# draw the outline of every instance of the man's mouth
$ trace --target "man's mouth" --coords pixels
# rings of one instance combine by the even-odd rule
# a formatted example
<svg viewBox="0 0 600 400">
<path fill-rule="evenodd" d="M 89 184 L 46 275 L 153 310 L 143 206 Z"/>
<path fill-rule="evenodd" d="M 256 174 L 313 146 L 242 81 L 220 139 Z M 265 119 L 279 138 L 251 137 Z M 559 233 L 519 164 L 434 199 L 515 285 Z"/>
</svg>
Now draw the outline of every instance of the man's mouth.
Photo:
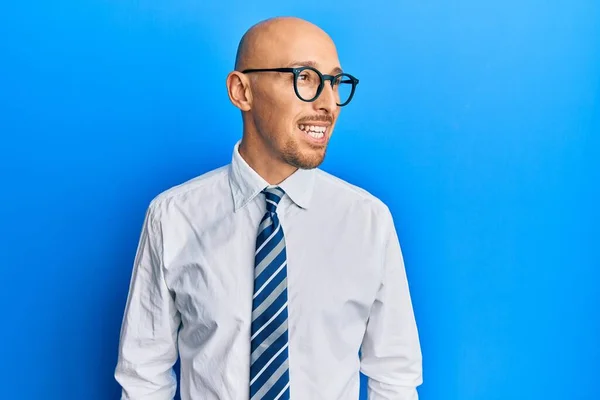
<svg viewBox="0 0 600 400">
<path fill-rule="evenodd" d="M 318 141 L 323 140 L 325 137 L 328 130 L 328 126 L 318 125 L 311 125 L 299 124 L 298 126 L 300 130 L 301 130 L 314 139 Z"/>
</svg>

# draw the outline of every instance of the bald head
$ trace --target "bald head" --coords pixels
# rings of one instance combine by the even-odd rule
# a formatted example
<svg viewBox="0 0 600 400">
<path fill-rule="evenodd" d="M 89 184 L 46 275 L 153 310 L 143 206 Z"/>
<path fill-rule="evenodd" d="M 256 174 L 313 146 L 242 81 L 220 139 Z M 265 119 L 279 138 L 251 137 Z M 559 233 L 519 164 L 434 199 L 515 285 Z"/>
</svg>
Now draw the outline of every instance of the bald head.
<svg viewBox="0 0 600 400">
<path fill-rule="evenodd" d="M 320 28 L 302 19 L 290 17 L 279 17 L 263 21 L 251 27 L 243 36 L 239 44 L 236 58 L 235 69 L 228 74 L 226 82 L 230 101 L 242 111 L 243 127 L 243 138 L 240 148 L 240 153 L 252 168 L 270 182 L 280 182 L 298 168 L 315 168 L 323 161 L 327 145 L 340 111 L 338 85 L 324 85 L 314 72 L 302 67 L 311 67 L 325 75 L 335 75 L 342 71 L 332 38 Z M 315 94 L 319 90 L 319 94 L 310 101 L 306 101 L 309 92 Z M 256 71 L 241 72 L 248 69 Z"/>
<path fill-rule="evenodd" d="M 328 34 L 317 26 L 305 20 L 294 17 L 276 17 L 258 23 L 250 28 L 243 36 L 238 47 L 235 64 L 235 69 L 239 71 L 248 68 L 265 68 L 286 66 L 292 61 L 300 61 L 311 60 L 323 52 L 333 53 L 337 59 L 337 54 L 334 43 Z"/>
</svg>

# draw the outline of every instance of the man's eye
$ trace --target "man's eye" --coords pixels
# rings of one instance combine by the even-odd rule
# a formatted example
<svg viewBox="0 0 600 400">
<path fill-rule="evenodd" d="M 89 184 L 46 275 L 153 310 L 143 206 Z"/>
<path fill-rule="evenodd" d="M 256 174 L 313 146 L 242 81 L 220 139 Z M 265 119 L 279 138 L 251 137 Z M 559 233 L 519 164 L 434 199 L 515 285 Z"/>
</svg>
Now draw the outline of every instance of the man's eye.
<svg viewBox="0 0 600 400">
<path fill-rule="evenodd" d="M 302 81 L 306 81 L 310 80 L 310 74 L 306 73 L 301 73 L 298 78 L 298 79 Z"/>
</svg>

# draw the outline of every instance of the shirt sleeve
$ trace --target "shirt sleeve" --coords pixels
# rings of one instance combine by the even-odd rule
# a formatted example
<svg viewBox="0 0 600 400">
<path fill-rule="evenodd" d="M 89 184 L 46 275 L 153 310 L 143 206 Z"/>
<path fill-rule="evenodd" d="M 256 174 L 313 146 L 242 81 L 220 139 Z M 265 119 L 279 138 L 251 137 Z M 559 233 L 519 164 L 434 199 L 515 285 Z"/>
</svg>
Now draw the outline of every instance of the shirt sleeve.
<svg viewBox="0 0 600 400">
<path fill-rule="evenodd" d="M 361 372 L 368 377 L 368 400 L 418 400 L 417 386 L 422 385 L 422 356 L 403 258 L 397 234 L 391 215 L 387 209 L 387 229 L 382 280 L 375 301 L 372 307 L 361 349 Z"/>
<path fill-rule="evenodd" d="M 121 329 L 117 365 L 115 371 L 115 378 L 122 388 L 121 400 L 171 400 L 175 397 L 177 382 L 173 368 L 178 356 L 176 343 L 180 320 L 180 316 L 175 306 L 174 299 L 165 284 L 162 257 L 162 238 L 151 205 L 146 213 L 135 257 Z"/>
</svg>

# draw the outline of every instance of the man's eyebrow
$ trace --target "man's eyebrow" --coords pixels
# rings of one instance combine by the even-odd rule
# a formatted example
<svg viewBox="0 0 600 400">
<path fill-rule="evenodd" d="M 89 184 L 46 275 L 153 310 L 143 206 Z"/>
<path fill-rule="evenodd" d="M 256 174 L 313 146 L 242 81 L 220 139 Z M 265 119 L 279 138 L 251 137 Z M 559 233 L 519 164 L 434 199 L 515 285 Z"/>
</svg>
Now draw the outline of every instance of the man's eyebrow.
<svg viewBox="0 0 600 400">
<path fill-rule="evenodd" d="M 288 64 L 287 67 L 302 66 L 308 66 L 317 69 L 317 63 L 313 61 L 309 60 L 305 60 L 307 61 L 294 61 Z M 336 67 L 330 72 L 335 75 L 336 74 L 342 73 L 343 71 L 340 67 Z"/>
</svg>

